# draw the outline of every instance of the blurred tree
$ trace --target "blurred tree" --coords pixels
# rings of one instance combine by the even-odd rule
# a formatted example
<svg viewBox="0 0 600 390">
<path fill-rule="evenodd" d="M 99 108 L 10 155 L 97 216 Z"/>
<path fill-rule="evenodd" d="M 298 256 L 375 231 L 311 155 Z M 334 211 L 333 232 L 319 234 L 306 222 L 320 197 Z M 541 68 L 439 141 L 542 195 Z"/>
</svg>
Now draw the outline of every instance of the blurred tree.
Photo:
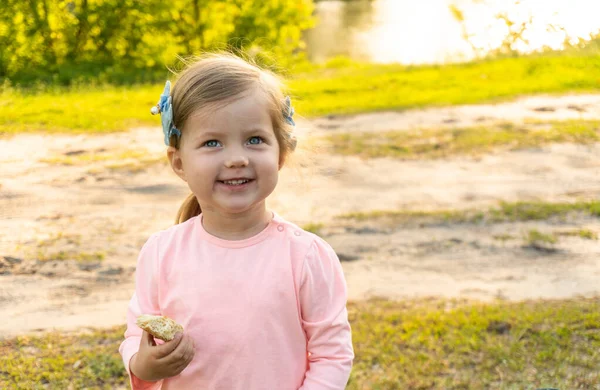
<svg viewBox="0 0 600 390">
<path fill-rule="evenodd" d="M 313 2 L 308 0 L 173 0 L 169 2 L 153 0 L 4 0 L 0 11 L 0 77 L 25 84 L 40 81 L 51 81 L 63 84 L 90 79 L 117 83 L 147 81 L 164 77 L 167 67 L 175 64 L 177 56 L 189 56 L 203 51 L 230 47 L 247 51 L 270 53 L 281 60 L 300 52 L 303 47 L 301 36 L 303 30 L 312 26 Z"/>
</svg>

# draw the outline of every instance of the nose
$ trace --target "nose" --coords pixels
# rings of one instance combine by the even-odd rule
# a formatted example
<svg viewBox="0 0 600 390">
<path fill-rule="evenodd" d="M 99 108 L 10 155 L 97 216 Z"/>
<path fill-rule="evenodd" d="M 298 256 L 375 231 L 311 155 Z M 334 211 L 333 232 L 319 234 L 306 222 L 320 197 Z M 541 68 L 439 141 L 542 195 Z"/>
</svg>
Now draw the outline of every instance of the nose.
<svg viewBox="0 0 600 390">
<path fill-rule="evenodd" d="M 227 158 L 225 162 L 225 166 L 228 168 L 235 168 L 244 167 L 248 165 L 249 161 L 247 157 L 243 155 L 239 154 L 234 154 L 236 155 L 231 155 Z"/>
</svg>

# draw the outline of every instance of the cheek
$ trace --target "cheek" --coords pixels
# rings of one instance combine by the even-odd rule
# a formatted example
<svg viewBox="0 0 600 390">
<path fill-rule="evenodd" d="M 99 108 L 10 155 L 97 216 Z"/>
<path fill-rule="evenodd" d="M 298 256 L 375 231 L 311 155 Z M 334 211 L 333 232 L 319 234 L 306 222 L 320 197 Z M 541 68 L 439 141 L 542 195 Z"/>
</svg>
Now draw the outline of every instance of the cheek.
<svg viewBox="0 0 600 390">
<path fill-rule="evenodd" d="M 216 164 L 215 159 L 208 158 L 205 156 L 194 156 L 196 157 L 185 161 L 184 166 L 185 171 L 187 176 L 192 180 L 198 183 L 205 184 L 214 181 L 215 176 L 218 171 Z"/>
<path fill-rule="evenodd" d="M 280 161 L 279 154 L 271 153 L 269 155 L 265 155 L 261 161 L 261 165 L 262 165 L 264 170 L 271 172 L 278 172 L 279 170 Z"/>
</svg>

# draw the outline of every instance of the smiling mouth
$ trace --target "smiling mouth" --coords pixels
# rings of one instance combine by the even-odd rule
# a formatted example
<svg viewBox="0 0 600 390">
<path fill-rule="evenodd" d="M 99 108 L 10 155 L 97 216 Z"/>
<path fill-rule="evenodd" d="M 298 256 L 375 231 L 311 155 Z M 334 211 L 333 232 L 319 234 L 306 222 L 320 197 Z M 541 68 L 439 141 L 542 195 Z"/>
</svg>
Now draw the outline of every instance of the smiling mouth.
<svg viewBox="0 0 600 390">
<path fill-rule="evenodd" d="M 227 185 L 236 186 L 242 185 L 250 182 L 254 180 L 255 179 L 237 179 L 233 180 L 227 180 L 223 181 L 219 180 L 218 182 L 222 183 Z"/>
</svg>

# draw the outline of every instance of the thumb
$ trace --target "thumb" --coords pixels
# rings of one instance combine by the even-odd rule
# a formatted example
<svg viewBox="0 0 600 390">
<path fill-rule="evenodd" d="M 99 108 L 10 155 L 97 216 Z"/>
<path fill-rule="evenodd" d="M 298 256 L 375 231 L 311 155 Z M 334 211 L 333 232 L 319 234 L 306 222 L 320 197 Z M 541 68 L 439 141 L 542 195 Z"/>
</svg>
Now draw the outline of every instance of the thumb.
<svg viewBox="0 0 600 390">
<path fill-rule="evenodd" d="M 143 338 L 148 346 L 156 346 L 156 343 L 153 336 L 146 331 L 143 331 Z"/>
</svg>

